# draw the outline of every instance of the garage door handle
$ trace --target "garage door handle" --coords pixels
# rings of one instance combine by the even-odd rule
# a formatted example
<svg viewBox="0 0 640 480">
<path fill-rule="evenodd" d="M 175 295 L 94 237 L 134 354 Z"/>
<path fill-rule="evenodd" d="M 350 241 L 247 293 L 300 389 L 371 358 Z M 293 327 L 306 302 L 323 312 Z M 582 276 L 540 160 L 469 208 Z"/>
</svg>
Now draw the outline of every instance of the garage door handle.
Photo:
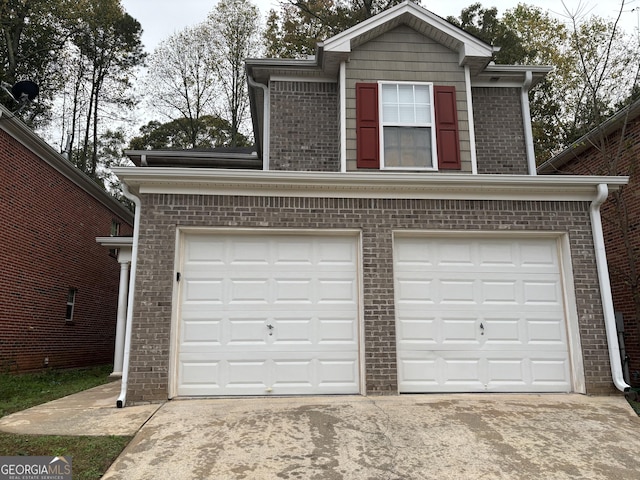
<svg viewBox="0 0 640 480">
<path fill-rule="evenodd" d="M 482 322 L 480 325 L 481 335 L 484 335 L 484 326 Z"/>
<path fill-rule="evenodd" d="M 267 328 L 269 329 L 269 335 L 272 335 L 272 332 L 274 328 L 274 326 L 270 324 L 267 324 Z"/>
</svg>

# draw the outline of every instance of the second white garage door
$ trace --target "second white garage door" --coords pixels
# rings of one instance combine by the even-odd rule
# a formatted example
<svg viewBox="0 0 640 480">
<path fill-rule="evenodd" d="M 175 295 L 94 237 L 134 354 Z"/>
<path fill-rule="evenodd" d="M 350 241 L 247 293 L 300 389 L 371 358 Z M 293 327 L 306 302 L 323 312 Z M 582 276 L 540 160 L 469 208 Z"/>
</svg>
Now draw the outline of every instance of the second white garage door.
<svg viewBox="0 0 640 480">
<path fill-rule="evenodd" d="M 182 395 L 344 394 L 359 393 L 358 302 L 358 238 L 353 235 L 288 235 L 275 233 L 251 234 L 193 234 L 183 236 L 176 370 L 176 394 Z"/>
<path fill-rule="evenodd" d="M 396 301 L 399 391 L 404 392 L 571 392 L 571 378 L 561 272 L 556 238 L 448 238 L 412 237 L 399 235 L 394 240 L 394 266 Z"/>
</svg>

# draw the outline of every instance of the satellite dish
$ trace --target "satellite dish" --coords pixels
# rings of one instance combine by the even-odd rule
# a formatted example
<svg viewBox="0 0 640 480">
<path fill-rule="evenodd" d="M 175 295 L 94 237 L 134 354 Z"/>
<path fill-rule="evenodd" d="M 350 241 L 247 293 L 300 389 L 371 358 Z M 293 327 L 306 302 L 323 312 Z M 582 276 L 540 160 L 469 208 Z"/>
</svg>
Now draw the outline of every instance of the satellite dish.
<svg viewBox="0 0 640 480">
<path fill-rule="evenodd" d="M 20 103 L 25 103 L 28 101 L 32 101 L 38 96 L 39 92 L 39 88 L 37 84 L 31 81 L 19 81 L 11 88 L 11 92 L 14 99 Z"/>
</svg>

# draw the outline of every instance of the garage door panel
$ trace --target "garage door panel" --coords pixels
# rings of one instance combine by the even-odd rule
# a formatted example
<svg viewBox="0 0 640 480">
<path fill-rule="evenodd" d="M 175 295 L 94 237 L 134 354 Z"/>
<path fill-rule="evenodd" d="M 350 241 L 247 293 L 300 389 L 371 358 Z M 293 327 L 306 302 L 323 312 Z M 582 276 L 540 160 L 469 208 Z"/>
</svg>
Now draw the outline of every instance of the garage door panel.
<svg viewBox="0 0 640 480">
<path fill-rule="evenodd" d="M 203 319 L 185 319 L 182 324 L 181 337 L 182 345 L 196 344 L 200 346 L 203 344 L 207 344 L 212 346 L 221 344 L 222 340 L 222 331 L 221 322 L 218 320 L 211 320 L 207 318 Z"/>
<path fill-rule="evenodd" d="M 357 325 L 346 315 L 342 318 L 336 316 L 320 318 L 317 323 L 318 327 L 318 332 L 317 345 L 327 344 L 331 346 L 336 346 L 340 344 L 345 344 L 352 347 L 357 345 Z"/>
<path fill-rule="evenodd" d="M 557 306 L 561 304 L 561 291 L 559 278 L 552 280 L 544 281 L 540 280 L 536 281 L 524 281 L 523 283 L 524 303 L 530 305 L 541 305 L 541 304 Z"/>
<path fill-rule="evenodd" d="M 320 278 L 318 281 L 318 287 L 317 291 L 318 297 L 317 304 L 344 304 L 342 303 L 355 304 L 354 300 L 356 297 L 356 283 L 354 279 L 326 278 Z"/>
<path fill-rule="evenodd" d="M 192 279 L 185 283 L 185 303 L 205 302 L 222 303 L 223 291 L 223 285 L 221 281 L 216 279 L 206 280 L 198 280 Z"/>
<path fill-rule="evenodd" d="M 568 379 L 570 372 L 570 366 L 567 359 L 559 355 L 554 358 L 552 355 L 548 355 L 547 358 L 541 358 L 541 355 L 537 355 L 530 358 L 532 377 L 532 383 L 541 386 L 557 387 L 559 391 L 570 391 Z"/>
<path fill-rule="evenodd" d="M 434 348 L 432 347 L 439 344 L 439 324 L 436 323 L 436 318 L 432 317 L 426 317 L 424 312 L 416 312 L 415 318 L 407 311 L 397 323 L 396 334 L 398 344 L 404 346 L 415 345 L 414 348 L 425 347 Z"/>
<path fill-rule="evenodd" d="M 451 391 L 569 391 L 571 382 L 561 275 L 556 241 L 552 239 L 438 238 L 397 236 L 394 240 L 394 269 L 396 292 L 396 318 L 400 391 L 424 392 Z"/>
<path fill-rule="evenodd" d="M 177 395 L 243 395 L 329 393 L 359 393 L 358 300 L 356 237 L 352 236 L 321 236 L 265 234 L 259 237 L 251 235 L 194 235 L 187 235 L 184 240 L 185 260 L 182 266 L 181 295 L 178 348 Z M 215 255 L 207 253 L 207 245 L 220 251 Z"/>
<path fill-rule="evenodd" d="M 442 318 L 440 323 L 441 327 L 441 333 L 440 340 L 441 348 L 446 350 L 453 345 L 463 345 L 466 347 L 472 345 L 476 348 L 480 345 L 479 337 L 477 317 L 452 317 Z"/>
<path fill-rule="evenodd" d="M 359 393 L 358 356 L 350 352 L 343 353 L 297 352 L 280 352 L 271 358 L 265 358 L 256 352 L 248 352 L 242 360 L 234 359 L 232 355 L 225 355 L 224 359 L 203 360 L 201 355 L 186 355 L 180 363 L 181 381 L 178 391 L 178 395 L 219 395 L 316 394 Z"/>
</svg>

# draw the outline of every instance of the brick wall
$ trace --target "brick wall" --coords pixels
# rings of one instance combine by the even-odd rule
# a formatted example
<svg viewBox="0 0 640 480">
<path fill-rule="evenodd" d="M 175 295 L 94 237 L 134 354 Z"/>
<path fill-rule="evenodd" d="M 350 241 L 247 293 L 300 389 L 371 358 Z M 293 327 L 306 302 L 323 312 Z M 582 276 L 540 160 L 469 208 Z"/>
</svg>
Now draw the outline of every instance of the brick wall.
<svg viewBox="0 0 640 480">
<path fill-rule="evenodd" d="M 637 189 L 640 182 L 640 175 L 637 164 L 640 153 L 640 118 L 636 118 L 627 125 L 625 138 L 622 144 L 621 155 L 617 157 L 620 135 L 618 131 L 607 138 L 599 138 L 593 139 L 599 148 L 592 148 L 578 155 L 576 159 L 561 167 L 558 173 L 565 174 L 596 175 L 630 175 L 629 184 L 621 189 L 621 201 L 616 200 L 616 194 L 611 194 L 608 200 L 601 208 L 603 226 L 614 306 L 615 310 L 623 314 L 625 330 L 624 337 L 626 352 L 629 357 L 630 382 L 634 386 L 640 386 L 640 289 L 630 285 L 629 279 L 640 275 L 632 271 L 632 262 L 636 269 L 640 269 L 640 258 L 637 254 L 640 250 L 640 196 Z M 625 243 L 625 239 L 629 240 L 629 249 Z M 638 297 L 637 306 L 633 296 Z M 629 258 L 636 258 L 633 262 Z"/>
<path fill-rule="evenodd" d="M 472 88 L 477 164 L 478 174 L 528 174 L 528 168 L 519 88 L 511 88 L 483 87 L 481 88 Z"/>
<path fill-rule="evenodd" d="M 1 249 L 0 258 L 0 371 L 26 371 L 44 367 L 44 358 L 48 357 L 50 367 L 73 367 L 112 363 L 120 266 L 107 249 L 95 243 L 95 236 L 109 236 L 112 218 L 120 222 L 122 235 L 132 234 L 132 228 L 96 200 L 0 129 L 0 210 L 3 224 L 0 234 Z M 70 287 L 78 289 L 73 324 L 65 323 L 67 295 Z"/>
<path fill-rule="evenodd" d="M 473 201 L 382 199 L 242 197 L 142 194 L 142 213 L 136 293 L 134 312 L 128 402 L 163 400 L 167 398 L 168 370 L 170 343 L 176 226 L 246 227 L 253 228 L 353 228 L 362 230 L 363 279 L 366 373 L 365 384 L 368 393 L 395 393 L 397 388 L 394 294 L 392 266 L 392 230 L 399 229 L 493 231 L 497 230 L 569 232 L 587 389 L 589 393 L 607 393 L 613 390 L 608 359 L 606 336 L 602 315 L 587 202 Z"/>
<path fill-rule="evenodd" d="M 340 171 L 338 119 L 337 83 L 270 81 L 271 116 L 270 169 L 275 170 L 320 171 Z"/>
</svg>

